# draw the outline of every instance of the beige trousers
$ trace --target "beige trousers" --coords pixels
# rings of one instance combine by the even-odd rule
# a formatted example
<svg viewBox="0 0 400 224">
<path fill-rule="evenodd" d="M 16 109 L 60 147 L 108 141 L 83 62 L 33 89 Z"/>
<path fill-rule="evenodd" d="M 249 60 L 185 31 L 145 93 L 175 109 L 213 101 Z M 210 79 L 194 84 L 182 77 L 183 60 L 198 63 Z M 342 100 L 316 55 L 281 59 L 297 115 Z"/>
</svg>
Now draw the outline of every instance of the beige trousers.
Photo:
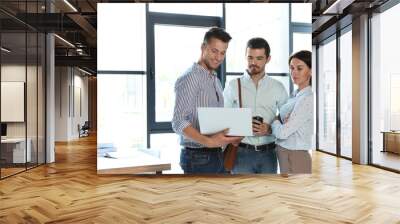
<svg viewBox="0 0 400 224">
<path fill-rule="evenodd" d="M 278 145 L 277 144 L 276 150 L 279 163 L 280 171 L 281 174 L 298 174 L 311 173 L 312 169 L 312 164 L 311 157 L 308 151 L 306 150 L 289 150 Z"/>
</svg>

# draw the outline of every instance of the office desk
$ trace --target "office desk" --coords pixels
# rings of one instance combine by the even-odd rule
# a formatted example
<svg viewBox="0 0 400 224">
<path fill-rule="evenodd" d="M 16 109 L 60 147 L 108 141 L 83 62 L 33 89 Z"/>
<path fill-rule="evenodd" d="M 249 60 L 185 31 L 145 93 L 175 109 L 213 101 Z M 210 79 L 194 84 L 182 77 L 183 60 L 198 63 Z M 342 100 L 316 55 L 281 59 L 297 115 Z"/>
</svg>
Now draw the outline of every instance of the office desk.
<svg viewBox="0 0 400 224">
<path fill-rule="evenodd" d="M 147 153 L 132 150 L 132 152 L 124 154 L 116 158 L 108 158 L 101 156 L 97 156 L 97 174 L 139 174 L 152 173 L 161 174 L 165 170 L 171 170 L 171 163 L 160 159 Z"/>
<path fill-rule="evenodd" d="M 20 163 L 31 162 L 31 140 L 29 137 L 27 140 L 27 149 L 25 152 L 25 138 L 8 138 L 4 139 L 1 139 L 1 146 L 2 144 L 1 153 L 2 159 L 3 159 L 8 163 Z"/>
<path fill-rule="evenodd" d="M 380 133 L 383 133 L 383 148 L 382 152 L 390 152 L 398 154 L 400 154 L 400 131 L 393 132 L 391 131 L 384 131 Z"/>
</svg>

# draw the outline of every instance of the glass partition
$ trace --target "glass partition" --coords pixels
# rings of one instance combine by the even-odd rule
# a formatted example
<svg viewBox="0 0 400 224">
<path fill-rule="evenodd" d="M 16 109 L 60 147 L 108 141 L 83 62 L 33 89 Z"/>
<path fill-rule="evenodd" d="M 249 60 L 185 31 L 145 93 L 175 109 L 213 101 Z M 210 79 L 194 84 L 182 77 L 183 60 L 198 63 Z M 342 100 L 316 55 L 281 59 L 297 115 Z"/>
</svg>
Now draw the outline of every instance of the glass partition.
<svg viewBox="0 0 400 224">
<path fill-rule="evenodd" d="M 352 34 L 351 29 L 349 31 L 341 35 L 340 40 L 340 115 L 341 129 L 340 133 L 341 151 L 341 155 L 352 159 Z"/>
<path fill-rule="evenodd" d="M 1 37 L 1 79 L 1 123 L 6 125 L 6 132 L 2 134 L 1 145 L 1 174 L 2 178 L 26 170 L 26 162 L 31 162 L 31 151 L 29 151 L 29 145 L 26 140 L 27 127 L 26 122 L 26 106 L 25 102 L 26 90 L 26 77 L 27 73 L 26 58 L 27 54 L 26 41 L 26 32 L 12 33 L 6 33 L 2 32 Z"/>
<path fill-rule="evenodd" d="M 27 91 L 26 107 L 27 115 L 27 150 L 31 152 L 27 154 L 30 157 L 27 162 L 27 168 L 33 167 L 37 165 L 38 153 L 38 141 L 37 137 L 38 127 L 38 104 L 37 100 L 38 94 L 38 90 L 37 86 L 38 82 L 38 65 L 37 67 L 38 59 L 38 47 L 37 49 L 38 41 L 38 36 L 36 32 L 28 32 L 27 35 L 27 83 L 26 81 Z"/>
<path fill-rule="evenodd" d="M 400 102 L 399 98 L 400 92 L 400 73 L 398 64 L 398 53 L 400 49 L 398 42 L 400 35 L 394 27 L 397 27 L 400 20 L 400 4 L 398 4 L 380 14 L 376 14 L 371 18 L 372 42 L 372 53 L 371 58 L 372 62 L 371 85 L 371 123 L 372 159 L 373 164 L 400 171 Z"/>
<path fill-rule="evenodd" d="M 336 88 L 336 39 L 335 35 L 325 43 L 321 44 L 318 49 L 318 116 L 319 120 L 318 125 L 318 149 L 335 154 L 336 154 L 336 135 L 337 131 L 336 118 L 336 97 L 337 93 Z"/>
<path fill-rule="evenodd" d="M 0 148 L 0 178 L 6 177 L 36 166 L 45 162 L 45 62 L 46 55 L 45 48 L 46 41 L 44 34 L 37 30 L 18 21 L 0 11 L 0 25 L 1 23 L 0 35 L 1 55 L 0 60 L 1 74 L 0 78 L 1 84 L 1 97 L 0 102 L 2 134 Z M 45 9 L 42 7 L 45 1 L 19 1 L 18 3 L 11 1 L 1 1 L 0 6 L 11 7 L 17 13 L 43 13 Z"/>
</svg>

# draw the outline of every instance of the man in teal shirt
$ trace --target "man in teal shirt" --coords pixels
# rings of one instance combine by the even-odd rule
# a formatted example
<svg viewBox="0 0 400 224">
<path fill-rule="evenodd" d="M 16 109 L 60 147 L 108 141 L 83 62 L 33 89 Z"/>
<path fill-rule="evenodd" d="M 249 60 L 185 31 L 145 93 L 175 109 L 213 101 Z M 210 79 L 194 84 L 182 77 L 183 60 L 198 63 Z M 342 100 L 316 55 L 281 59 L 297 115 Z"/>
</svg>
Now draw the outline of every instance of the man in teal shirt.
<svg viewBox="0 0 400 224">
<path fill-rule="evenodd" d="M 241 84 L 242 103 L 244 108 L 251 108 L 253 113 L 253 117 L 257 116 L 262 118 L 263 121 L 253 120 L 253 130 L 254 136 L 244 138 L 239 145 L 237 157 L 232 173 L 277 173 L 277 158 L 275 150 L 275 136 L 271 135 L 271 129 L 270 125 L 274 119 L 280 107 L 285 104 L 288 98 L 288 94 L 282 83 L 272 78 L 265 72 L 265 68 L 271 59 L 270 52 L 270 48 L 268 42 L 262 38 L 253 38 L 248 41 L 246 50 L 247 68 L 244 73 L 240 78 Z M 233 79 L 226 87 L 224 91 L 224 107 L 239 107 L 238 88 L 237 79 Z"/>
</svg>

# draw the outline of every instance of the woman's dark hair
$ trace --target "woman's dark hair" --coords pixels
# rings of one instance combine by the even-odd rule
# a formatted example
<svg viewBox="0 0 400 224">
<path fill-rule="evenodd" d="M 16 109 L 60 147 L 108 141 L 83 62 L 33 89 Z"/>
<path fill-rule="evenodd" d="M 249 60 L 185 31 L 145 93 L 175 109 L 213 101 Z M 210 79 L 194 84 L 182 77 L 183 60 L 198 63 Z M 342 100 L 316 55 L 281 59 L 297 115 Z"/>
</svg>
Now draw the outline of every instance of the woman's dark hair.
<svg viewBox="0 0 400 224">
<path fill-rule="evenodd" d="M 304 62 L 309 68 L 310 69 L 312 69 L 312 53 L 309 51 L 305 50 L 301 50 L 293 54 L 289 57 L 289 62 L 288 60 L 289 66 L 291 61 L 294 58 L 298 59 Z M 312 84 L 312 79 L 310 76 L 310 82 L 309 80 L 310 87 Z"/>
<path fill-rule="evenodd" d="M 312 67 L 312 53 L 309 51 L 305 50 L 301 50 L 293 54 L 289 57 L 289 61 L 288 62 L 290 66 L 290 61 L 294 58 L 298 59 L 302 61 L 311 69 Z"/>
</svg>

